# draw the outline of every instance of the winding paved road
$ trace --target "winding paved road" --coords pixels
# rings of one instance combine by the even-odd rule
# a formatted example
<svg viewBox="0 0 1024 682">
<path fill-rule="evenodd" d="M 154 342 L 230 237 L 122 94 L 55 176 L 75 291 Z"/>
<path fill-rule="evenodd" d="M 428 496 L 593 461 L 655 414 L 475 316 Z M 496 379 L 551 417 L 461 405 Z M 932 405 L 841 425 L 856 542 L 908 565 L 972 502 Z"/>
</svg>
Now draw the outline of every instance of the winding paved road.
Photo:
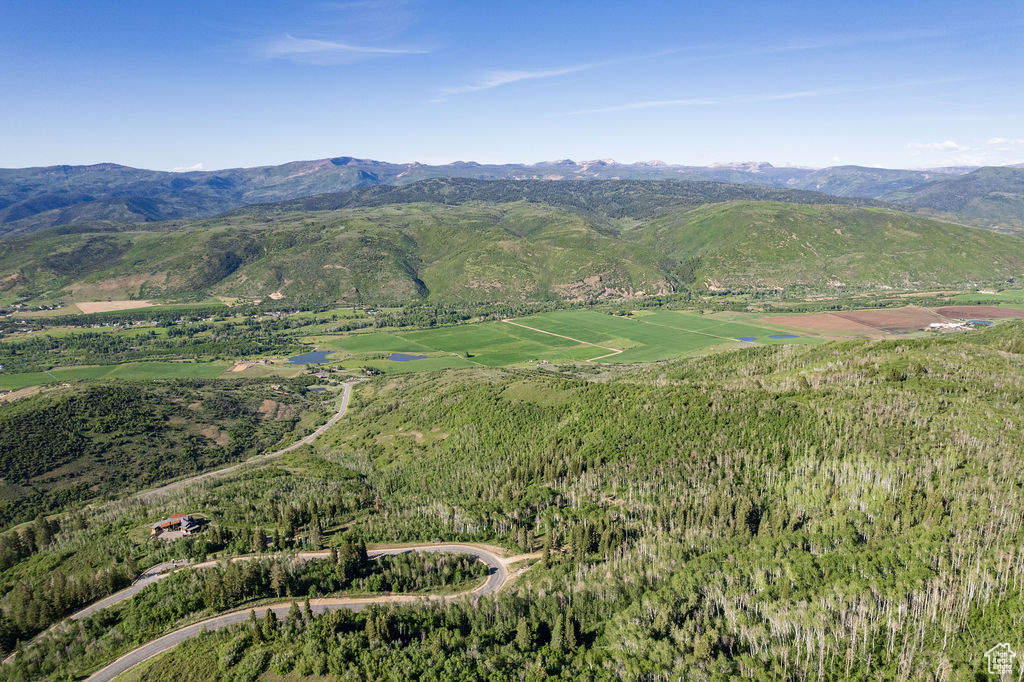
<svg viewBox="0 0 1024 682">
<path fill-rule="evenodd" d="M 105 598 L 101 599 L 67 617 L 73 620 L 79 620 L 90 616 L 98 611 L 129 599 L 146 587 L 168 576 L 176 569 L 189 565 L 189 560 L 175 560 L 154 566 L 138 576 L 131 586 L 112 594 Z"/>
<path fill-rule="evenodd" d="M 526 568 L 510 574 L 507 566 L 523 559 L 536 558 L 536 554 L 501 557 L 496 552 L 497 548 L 473 544 L 442 543 L 371 549 L 366 552 L 370 558 L 414 552 L 427 553 L 458 553 L 473 556 L 490 567 L 485 582 L 474 589 L 451 595 L 431 595 L 397 594 L 358 598 L 320 598 L 310 600 L 311 610 L 316 614 L 338 609 L 358 611 L 371 604 L 397 603 L 450 602 L 464 597 L 493 594 Z M 181 628 L 134 649 L 91 675 L 87 682 L 107 682 L 142 662 L 171 649 L 178 644 L 205 631 L 221 629 L 248 620 L 251 607 L 222 614 Z M 346 413 L 354 383 L 345 383 L 339 411 L 315 431 L 293 444 L 278 451 L 255 457 L 235 465 L 202 474 L 139 493 L 140 498 L 150 497 L 182 487 L 203 479 L 229 473 L 246 464 L 268 460 L 310 443 L 341 419 Z M 130 598 L 148 586 L 185 567 L 197 569 L 215 566 L 218 560 L 193 563 L 184 560 L 176 560 L 155 566 L 142 573 L 133 585 L 94 603 L 70 616 L 71 620 L 79 620 Z M 280 619 L 286 618 L 292 601 L 258 607 L 261 613 L 269 608 Z M 329 551 L 297 553 L 295 559 L 302 561 L 329 557 Z M 264 554 L 235 557 L 230 561 L 242 561 L 273 556 Z"/>
<path fill-rule="evenodd" d="M 368 556 L 374 558 L 411 552 L 468 554 L 487 564 L 489 570 L 487 578 L 483 584 L 471 590 L 451 595 L 389 595 L 367 598 L 320 598 L 309 600 L 314 614 L 340 609 L 358 611 L 371 604 L 433 602 L 450 602 L 463 597 L 491 594 L 499 590 L 510 578 L 507 565 L 532 555 L 503 558 L 483 546 L 466 544 L 431 544 L 382 549 L 368 550 Z M 171 649 L 185 640 L 195 637 L 203 631 L 217 630 L 246 621 L 252 607 L 222 614 L 176 630 L 133 650 L 91 675 L 86 682 L 107 682 L 142 662 Z M 260 614 L 269 609 L 280 619 L 286 619 L 292 601 L 258 607 Z M 304 560 L 328 557 L 330 552 L 307 552 L 296 557 Z M 193 566 L 199 568 L 216 562 L 206 562 Z"/>
<path fill-rule="evenodd" d="M 311 433 L 300 440 L 282 449 L 266 454 L 253 457 L 237 464 L 184 479 L 156 488 L 141 492 L 137 496 L 144 499 L 177 489 L 203 479 L 219 476 L 232 472 L 247 464 L 260 462 L 279 457 L 284 454 L 312 442 L 330 428 L 345 415 L 348 407 L 354 383 L 344 383 L 339 411 L 326 422 Z"/>
</svg>

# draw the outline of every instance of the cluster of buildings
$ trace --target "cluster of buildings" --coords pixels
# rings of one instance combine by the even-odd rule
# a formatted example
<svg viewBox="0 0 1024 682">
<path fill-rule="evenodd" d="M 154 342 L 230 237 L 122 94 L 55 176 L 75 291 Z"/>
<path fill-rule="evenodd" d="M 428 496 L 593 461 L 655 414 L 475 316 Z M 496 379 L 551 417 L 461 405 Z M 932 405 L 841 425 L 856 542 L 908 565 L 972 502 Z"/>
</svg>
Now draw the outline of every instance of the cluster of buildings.
<svg viewBox="0 0 1024 682">
<path fill-rule="evenodd" d="M 934 330 L 963 330 L 969 328 L 969 324 L 961 322 L 934 322 L 929 324 L 929 329 Z"/>
</svg>

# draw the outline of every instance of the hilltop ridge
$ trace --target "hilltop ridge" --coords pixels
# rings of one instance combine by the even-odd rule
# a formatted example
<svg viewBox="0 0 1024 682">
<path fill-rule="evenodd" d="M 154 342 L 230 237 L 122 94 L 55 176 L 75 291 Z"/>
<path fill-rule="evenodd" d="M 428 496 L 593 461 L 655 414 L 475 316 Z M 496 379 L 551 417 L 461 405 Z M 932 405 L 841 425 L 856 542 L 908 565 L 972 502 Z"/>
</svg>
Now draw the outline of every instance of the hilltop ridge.
<svg viewBox="0 0 1024 682">
<path fill-rule="evenodd" d="M 911 195 L 920 188 L 927 192 L 966 191 L 976 170 L 964 176 L 961 169 L 922 171 L 841 166 L 819 169 L 772 165 L 766 162 L 739 162 L 697 166 L 676 165 L 655 161 L 619 163 L 607 158 L 580 162 L 566 159 L 529 164 L 484 164 L 464 160 L 449 164 L 395 163 L 340 156 L 268 166 L 202 171 L 169 172 L 139 169 L 112 163 L 83 166 L 56 166 L 0 170 L 0 234 L 28 232 L 56 225 L 86 222 L 115 224 L 209 217 L 244 206 L 378 185 L 404 185 L 431 178 L 463 178 L 483 180 L 680 180 L 721 182 L 823 192 L 839 196 L 878 199 L 941 212 L 935 201 Z M 1024 227 L 1024 208 L 1017 202 L 997 211 L 952 205 L 952 216 L 984 226 Z M 1020 199 L 1024 188 L 1011 167 L 993 171 L 1005 176 L 1000 190 Z"/>
</svg>

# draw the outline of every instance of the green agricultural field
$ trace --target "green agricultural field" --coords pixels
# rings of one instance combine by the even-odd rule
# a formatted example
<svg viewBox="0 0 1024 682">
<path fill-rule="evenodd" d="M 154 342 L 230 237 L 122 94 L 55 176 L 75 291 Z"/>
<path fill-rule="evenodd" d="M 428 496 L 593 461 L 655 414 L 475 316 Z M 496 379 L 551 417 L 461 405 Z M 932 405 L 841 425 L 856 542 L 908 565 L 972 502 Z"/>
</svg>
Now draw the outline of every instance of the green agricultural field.
<svg viewBox="0 0 1024 682">
<path fill-rule="evenodd" d="M 223 373 L 230 363 L 222 362 L 200 363 L 174 362 L 140 362 L 115 365 L 55 368 L 51 371 L 14 374 L 0 374 L 0 390 L 15 390 L 29 386 L 76 380 L 113 378 L 125 380 L 135 380 L 181 378 L 214 378 Z"/>
<path fill-rule="evenodd" d="M 524 317 L 510 322 L 494 322 L 402 332 L 372 332 L 335 336 L 312 337 L 307 340 L 324 349 L 349 354 L 341 360 L 344 367 L 371 366 L 391 373 L 479 365 L 497 367 L 541 361 L 556 362 L 582 362 L 593 359 L 612 362 L 648 362 L 698 353 L 714 347 L 739 347 L 738 337 L 756 338 L 758 343 L 817 343 L 817 339 L 801 335 L 792 339 L 770 339 L 771 335 L 786 332 L 782 327 L 756 325 L 722 317 L 675 311 L 641 311 L 634 317 L 619 317 L 596 312 L 575 310 L 546 313 Z M 393 352 L 428 355 L 426 359 L 407 362 L 388 361 L 385 357 Z"/>
<path fill-rule="evenodd" d="M 593 348 L 568 340 L 544 334 L 503 322 L 491 322 L 482 324 L 414 332 L 403 335 L 407 338 L 452 353 L 469 353 L 480 365 L 499 366 L 543 359 L 551 361 L 580 361 L 602 354 Z"/>
<path fill-rule="evenodd" d="M 332 350 L 345 352 L 353 354 L 368 353 L 387 353 L 394 352 L 417 353 L 429 352 L 436 349 L 409 340 L 398 334 L 378 332 L 356 333 L 339 337 L 319 337 L 311 339 L 322 350 Z"/>
<path fill-rule="evenodd" d="M 442 356 L 427 357 L 421 360 L 402 362 L 380 359 L 341 363 L 343 367 L 351 369 L 366 367 L 371 367 L 389 374 L 448 369 L 462 369 L 476 366 L 472 361 L 457 356 L 448 355 Z"/>
<path fill-rule="evenodd" d="M 965 293 L 954 296 L 949 300 L 958 304 L 982 304 L 984 305 L 1009 304 L 1013 307 L 1019 307 L 1024 304 L 1024 290 L 1006 290 L 995 294 L 969 293 Z"/>
<path fill-rule="evenodd" d="M 604 359 L 609 362 L 648 362 L 686 355 L 724 344 L 739 346 L 737 338 L 741 336 L 767 340 L 768 329 L 703 317 L 699 315 L 672 311 L 645 311 L 633 318 L 613 316 L 587 311 L 561 311 L 523 318 L 520 322 L 538 329 L 567 336 L 624 352 Z"/>
<path fill-rule="evenodd" d="M 309 339 L 323 349 L 348 353 L 352 357 L 342 358 L 344 367 L 370 366 L 389 372 L 476 366 L 503 366 L 542 360 L 557 362 L 571 362 L 582 361 L 605 353 L 601 349 L 502 322 L 486 323 L 391 333 L 373 332 L 334 337 L 316 337 Z M 385 357 L 393 352 L 428 355 L 426 359 L 407 362 L 388 361 Z"/>
<path fill-rule="evenodd" d="M 748 322 L 742 319 L 733 319 L 737 314 L 727 314 L 708 316 L 703 316 L 695 313 L 679 311 L 643 311 L 637 315 L 637 320 L 644 323 L 682 330 L 701 335 L 728 340 L 737 340 L 741 338 L 755 339 L 757 343 L 777 344 L 784 343 L 797 343 L 806 344 L 820 342 L 815 338 L 807 336 L 805 331 L 792 329 L 779 325 L 767 325 L 760 323 Z M 792 334 L 797 338 L 775 339 L 770 337 L 781 334 Z M 755 316 L 743 314 L 743 317 L 752 318 Z"/>
</svg>

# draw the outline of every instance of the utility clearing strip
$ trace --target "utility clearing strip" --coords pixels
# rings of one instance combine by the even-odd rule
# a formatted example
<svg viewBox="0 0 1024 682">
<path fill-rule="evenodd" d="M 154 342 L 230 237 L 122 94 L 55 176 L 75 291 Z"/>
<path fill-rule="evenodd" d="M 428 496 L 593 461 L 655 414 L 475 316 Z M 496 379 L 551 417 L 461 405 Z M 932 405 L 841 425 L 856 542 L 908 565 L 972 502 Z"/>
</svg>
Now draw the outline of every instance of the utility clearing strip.
<svg viewBox="0 0 1024 682">
<path fill-rule="evenodd" d="M 546 334 L 565 339 L 581 344 L 595 347 L 610 351 L 610 353 L 585 360 L 588 363 L 608 357 L 623 353 L 623 349 L 617 349 L 603 346 L 571 337 L 528 326 L 514 321 L 511 319 L 503 319 L 502 321 L 506 323 L 540 333 Z"/>
</svg>

